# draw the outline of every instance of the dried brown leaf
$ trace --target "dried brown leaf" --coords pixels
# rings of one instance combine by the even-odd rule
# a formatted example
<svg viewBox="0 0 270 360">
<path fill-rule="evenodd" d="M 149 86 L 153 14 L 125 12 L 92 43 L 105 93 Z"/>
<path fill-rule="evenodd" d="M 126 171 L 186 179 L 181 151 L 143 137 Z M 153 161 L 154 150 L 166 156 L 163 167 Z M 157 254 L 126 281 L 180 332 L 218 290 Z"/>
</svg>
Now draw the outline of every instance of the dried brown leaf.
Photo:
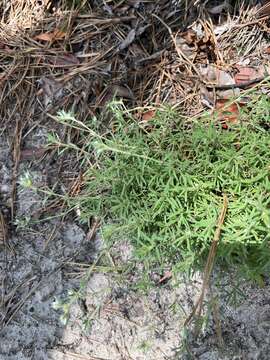
<svg viewBox="0 0 270 360">
<path fill-rule="evenodd" d="M 66 33 L 60 30 L 56 29 L 52 32 L 41 33 L 35 36 L 34 39 L 37 40 L 48 42 L 50 42 L 63 39 L 66 35 Z"/>
<path fill-rule="evenodd" d="M 238 68 L 239 72 L 235 75 L 235 81 L 237 85 L 241 85 L 247 83 L 251 82 L 250 81 L 262 78 L 267 75 L 267 72 L 264 66 L 260 66 L 257 68 L 252 67 L 238 66 Z"/>
<path fill-rule="evenodd" d="M 213 83 L 218 86 L 230 85 L 234 85 L 235 83 L 234 79 L 233 78 L 227 71 L 221 70 L 213 65 L 209 65 L 206 67 L 201 67 L 200 71 L 203 77 L 209 82 Z"/>
<path fill-rule="evenodd" d="M 156 110 L 149 110 L 145 112 L 144 112 L 142 116 L 142 121 L 147 122 L 151 120 L 155 117 L 156 113 Z"/>
<path fill-rule="evenodd" d="M 190 29 L 187 30 L 187 31 L 179 35 L 185 40 L 185 42 L 189 45 L 194 45 L 194 44 L 197 40 L 197 36 L 194 30 Z"/>
<path fill-rule="evenodd" d="M 223 130 L 224 129 L 228 129 L 229 125 L 238 123 L 240 114 L 240 107 L 244 106 L 245 104 L 244 102 L 232 103 L 226 99 L 220 99 L 216 101 L 216 106 L 217 120 L 221 122 Z"/>
</svg>

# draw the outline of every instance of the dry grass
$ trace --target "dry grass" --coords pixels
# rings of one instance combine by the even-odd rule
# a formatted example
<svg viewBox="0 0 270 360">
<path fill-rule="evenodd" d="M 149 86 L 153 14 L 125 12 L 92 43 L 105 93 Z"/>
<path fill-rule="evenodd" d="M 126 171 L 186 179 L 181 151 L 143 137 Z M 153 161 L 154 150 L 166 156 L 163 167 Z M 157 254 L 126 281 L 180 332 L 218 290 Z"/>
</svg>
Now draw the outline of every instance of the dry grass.
<svg viewBox="0 0 270 360">
<path fill-rule="evenodd" d="M 25 122 L 36 117 L 40 118 L 47 112 L 54 112 L 55 109 L 75 107 L 84 116 L 88 116 L 100 108 L 117 92 L 132 101 L 136 98 L 139 104 L 143 106 L 144 100 L 153 101 L 160 96 L 154 93 L 156 79 L 161 77 L 162 69 L 168 60 L 163 58 L 164 49 L 170 47 L 166 31 L 159 31 L 160 23 L 146 13 L 141 23 L 146 23 L 145 28 L 139 25 L 139 31 L 145 32 L 145 39 L 141 40 L 140 46 L 135 44 L 122 50 L 124 43 L 138 18 L 133 14 L 112 16 L 100 11 L 99 7 L 90 10 L 86 13 L 80 14 L 77 10 L 59 11 L 51 14 L 45 11 L 46 7 L 36 9 L 32 2 L 25 1 L 23 6 L 21 2 L 13 2 L 12 6 L 2 10 L 2 19 L 0 27 L 0 61 L 2 66 L 1 79 L 1 117 L 7 124 L 16 113 L 23 116 Z M 46 107 L 43 102 L 44 88 L 40 83 L 45 78 L 53 79 L 51 92 L 65 88 L 65 94 L 57 99 L 56 103 Z M 49 41 L 43 41 L 38 38 L 41 34 L 52 33 L 58 31 L 63 34 L 60 39 L 56 37 Z M 156 10 L 157 14 L 168 13 L 164 7 L 158 6 Z"/>
<path fill-rule="evenodd" d="M 228 21 L 229 27 L 219 36 L 215 35 L 213 22 L 205 13 L 196 11 L 186 12 L 187 1 L 179 1 L 176 8 L 167 1 L 153 2 L 143 2 L 142 10 L 107 1 L 105 9 L 103 1 L 94 1 L 92 7 L 81 1 L 81 12 L 70 1 L 67 11 L 67 4 L 53 9 L 50 1 L 43 1 L 41 6 L 35 1 L 25 1 L 4 1 L 0 9 L 1 18 L 0 29 L 0 61 L 2 70 L 0 75 L 1 101 L 0 117 L 7 124 L 16 117 L 23 118 L 23 123 L 46 120 L 46 113 L 52 113 L 60 109 L 72 109 L 78 112 L 81 120 L 98 113 L 111 98 L 116 95 L 126 98 L 129 103 L 140 107 L 150 104 L 158 105 L 168 102 L 188 113 L 198 112 L 202 107 L 200 100 L 199 90 L 203 84 L 198 68 L 201 57 L 191 61 L 179 47 L 178 40 L 185 25 L 194 21 L 206 32 L 212 55 L 206 49 L 203 62 L 210 62 L 209 56 L 214 57 L 217 67 L 226 68 L 237 61 L 239 57 L 232 56 L 232 38 L 237 48 L 244 49 L 246 55 L 256 50 L 266 30 L 266 24 L 259 22 L 245 26 L 254 18 L 253 11 L 241 9 L 241 16 Z M 40 34 L 49 34 L 51 41 L 40 40 Z M 196 15 L 200 15 L 200 19 L 196 21 Z M 133 42 L 134 30 L 136 34 Z"/>
</svg>

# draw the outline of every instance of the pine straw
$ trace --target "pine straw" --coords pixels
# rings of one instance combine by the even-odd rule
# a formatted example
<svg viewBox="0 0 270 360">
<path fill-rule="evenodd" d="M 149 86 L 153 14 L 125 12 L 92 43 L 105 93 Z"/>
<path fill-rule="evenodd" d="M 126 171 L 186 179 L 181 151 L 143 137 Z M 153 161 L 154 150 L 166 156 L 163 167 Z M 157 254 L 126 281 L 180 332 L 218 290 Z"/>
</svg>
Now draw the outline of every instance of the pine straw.
<svg viewBox="0 0 270 360">
<path fill-rule="evenodd" d="M 2 20 L 0 24 L 0 62 L 1 66 L 0 81 L 0 119 L 7 124 L 14 118 L 20 118 L 25 122 L 46 119 L 46 112 L 55 113 L 58 109 L 75 110 L 81 120 L 100 112 L 109 100 L 116 95 L 126 98 L 131 106 L 143 107 L 149 105 L 159 105 L 167 102 L 189 114 L 201 111 L 202 107 L 199 90 L 203 84 L 198 72 L 199 58 L 194 61 L 188 59 L 177 44 L 177 38 L 181 37 L 181 32 L 200 15 L 200 20 L 196 20 L 208 34 L 212 50 L 215 54 L 215 64 L 222 68 L 226 68 L 236 62 L 241 55 L 235 52 L 240 48 L 245 48 L 246 55 L 256 50 L 266 30 L 266 26 L 259 22 L 242 26 L 250 21 L 253 15 L 252 11 L 241 10 L 241 15 L 230 21 L 232 25 L 219 37 L 215 36 L 212 20 L 202 9 L 195 6 L 199 2 L 175 1 L 175 7 L 171 1 L 141 1 L 142 5 L 138 8 L 128 5 L 128 1 L 117 2 L 106 1 L 107 9 L 101 0 L 93 1 L 91 7 L 84 2 L 85 7 L 81 10 L 75 9 L 52 11 L 48 1 L 42 2 L 43 6 L 37 6 L 37 1 L 4 1 L 0 8 Z M 37 35 L 59 31 L 63 33 L 63 37 L 47 42 L 38 39 Z M 127 45 L 127 41 L 135 28 L 137 33 L 135 41 Z M 232 40 L 236 50 L 232 55 L 231 50 Z M 210 59 L 206 49 L 204 62 Z"/>
<path fill-rule="evenodd" d="M 163 64 L 169 61 L 164 55 L 166 49 L 170 50 L 171 44 L 166 29 L 160 29 L 160 22 L 149 15 L 149 11 L 153 9 L 159 15 L 163 13 L 167 15 L 164 20 L 169 23 L 175 21 L 176 13 L 169 15 L 168 3 L 160 1 L 160 5 L 147 5 L 147 9 L 138 14 L 133 10 L 126 13 L 112 16 L 101 10 L 102 6 L 97 6 L 86 13 L 81 14 L 74 10 L 58 12 L 52 15 L 43 13 L 44 17 L 33 26 L 31 19 L 25 20 L 25 11 L 21 13 L 22 20 L 17 18 L 21 8 L 11 11 L 8 18 L 3 20 L 0 26 L 0 61 L 2 70 L 1 75 L 1 104 L 0 115 L 7 123 L 16 114 L 24 117 L 25 121 L 40 116 L 48 111 L 53 112 L 59 109 L 67 109 L 72 107 L 84 117 L 88 116 L 104 106 L 108 99 L 113 96 L 113 90 L 122 93 L 130 102 L 142 105 L 146 102 L 153 102 L 157 97 L 154 83 L 163 71 Z M 43 103 L 44 90 L 40 90 L 40 80 L 46 78 L 52 79 L 58 83 L 60 87 L 65 89 L 65 95 L 58 99 L 58 103 L 45 107 Z M 134 43 L 122 50 L 119 48 L 137 22 L 137 28 L 144 32 L 139 45 Z M 64 38 L 50 42 L 39 41 L 35 36 L 46 33 L 50 33 L 56 30 L 65 33 Z M 15 26 L 10 26 L 12 22 L 9 17 L 14 15 Z"/>
</svg>

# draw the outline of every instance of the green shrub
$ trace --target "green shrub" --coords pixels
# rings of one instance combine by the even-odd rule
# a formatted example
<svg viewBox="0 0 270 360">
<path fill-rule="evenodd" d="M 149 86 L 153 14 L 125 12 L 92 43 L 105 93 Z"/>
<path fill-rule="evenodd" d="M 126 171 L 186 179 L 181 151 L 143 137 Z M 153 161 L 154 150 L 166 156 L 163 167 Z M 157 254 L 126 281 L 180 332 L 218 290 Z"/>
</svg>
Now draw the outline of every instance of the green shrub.
<svg viewBox="0 0 270 360">
<path fill-rule="evenodd" d="M 269 164 L 269 154 L 270 136 L 264 126 L 259 122 L 262 117 L 260 109 L 260 117 L 254 108 L 250 115 L 249 121 L 235 126 L 228 131 L 201 119 L 191 123 L 170 111 L 160 111 L 145 127 L 130 116 L 125 116 L 120 104 L 114 104 L 111 109 L 114 115 L 113 130 L 103 141 L 95 142 L 95 148 L 99 156 L 98 166 L 88 170 L 86 186 L 81 201 L 82 216 L 86 219 L 91 215 L 101 216 L 105 227 L 103 232 L 113 238 L 121 236 L 130 238 L 139 257 L 160 264 L 171 263 L 183 270 L 199 265 L 205 259 L 212 241 L 219 212 L 222 205 L 222 197 L 225 192 L 229 199 L 229 205 L 218 249 L 218 260 L 229 265 L 238 264 L 250 274 L 260 274 L 268 270 L 269 262 L 270 199 Z M 265 106 L 269 109 L 268 101 Z"/>
</svg>

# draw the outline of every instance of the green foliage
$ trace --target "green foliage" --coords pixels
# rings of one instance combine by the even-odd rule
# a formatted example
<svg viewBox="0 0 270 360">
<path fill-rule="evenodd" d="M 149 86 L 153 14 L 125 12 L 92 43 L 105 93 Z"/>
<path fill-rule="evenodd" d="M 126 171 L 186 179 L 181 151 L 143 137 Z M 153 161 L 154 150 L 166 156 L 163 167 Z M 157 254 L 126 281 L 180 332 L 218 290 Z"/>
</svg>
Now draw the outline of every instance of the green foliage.
<svg viewBox="0 0 270 360">
<path fill-rule="evenodd" d="M 111 105 L 114 117 L 111 133 L 104 139 L 99 138 L 93 143 L 98 157 L 98 166 L 89 168 L 84 195 L 79 199 L 83 218 L 88 219 L 90 215 L 101 216 L 104 224 L 104 234 L 112 239 L 121 235 L 131 239 L 140 258 L 160 264 L 173 263 L 179 270 L 187 270 L 201 264 L 207 254 L 212 241 L 219 212 L 222 205 L 222 197 L 225 192 L 229 199 L 229 206 L 218 250 L 218 260 L 229 265 L 238 264 L 250 277 L 259 276 L 269 268 L 269 248 L 270 212 L 269 151 L 270 139 L 266 124 L 269 119 L 262 114 L 262 109 L 255 106 L 251 112 L 249 120 L 229 130 L 224 130 L 210 123 L 206 124 L 203 120 L 193 122 L 192 126 L 184 119 L 169 110 L 159 112 L 151 122 L 144 126 L 127 114 L 118 102 Z M 269 112 L 269 103 L 264 101 L 264 114 Z"/>
</svg>

